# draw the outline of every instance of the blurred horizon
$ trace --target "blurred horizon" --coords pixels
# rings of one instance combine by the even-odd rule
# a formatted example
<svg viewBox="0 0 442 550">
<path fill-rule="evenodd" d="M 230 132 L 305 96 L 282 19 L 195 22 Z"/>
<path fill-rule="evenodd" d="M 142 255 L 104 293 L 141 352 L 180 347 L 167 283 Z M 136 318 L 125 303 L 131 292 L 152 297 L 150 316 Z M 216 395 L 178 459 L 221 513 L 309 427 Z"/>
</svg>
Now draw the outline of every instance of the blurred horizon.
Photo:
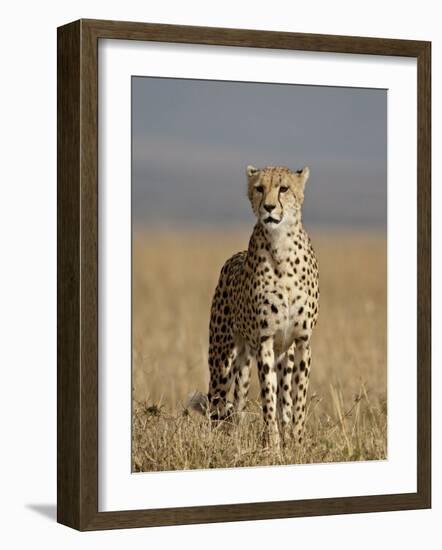
<svg viewBox="0 0 442 550">
<path fill-rule="evenodd" d="M 311 172 L 303 209 L 303 223 L 310 230 L 349 229 L 386 231 L 387 215 L 387 90 L 344 88 L 281 84 L 193 80 L 149 77 L 132 77 L 132 207 L 134 228 L 195 229 L 220 229 L 249 227 L 256 223 L 246 195 L 246 166 L 284 165 L 295 170 L 309 164 Z"/>
</svg>

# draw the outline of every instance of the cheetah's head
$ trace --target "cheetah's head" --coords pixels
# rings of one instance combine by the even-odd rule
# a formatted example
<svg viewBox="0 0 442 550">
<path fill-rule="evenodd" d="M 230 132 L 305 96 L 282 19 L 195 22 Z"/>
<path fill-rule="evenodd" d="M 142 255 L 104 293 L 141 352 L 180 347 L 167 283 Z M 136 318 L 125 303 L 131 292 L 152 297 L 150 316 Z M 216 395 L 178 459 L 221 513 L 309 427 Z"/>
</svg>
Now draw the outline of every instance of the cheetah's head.
<svg viewBox="0 0 442 550">
<path fill-rule="evenodd" d="M 266 166 L 263 170 L 248 165 L 247 169 L 248 185 L 248 196 L 254 212 L 261 224 L 270 229 L 276 228 L 285 223 L 292 224 L 299 222 L 301 218 L 301 208 L 304 198 L 304 189 L 310 173 L 309 168 L 305 166 L 302 170 L 292 171 L 285 167 Z"/>
</svg>

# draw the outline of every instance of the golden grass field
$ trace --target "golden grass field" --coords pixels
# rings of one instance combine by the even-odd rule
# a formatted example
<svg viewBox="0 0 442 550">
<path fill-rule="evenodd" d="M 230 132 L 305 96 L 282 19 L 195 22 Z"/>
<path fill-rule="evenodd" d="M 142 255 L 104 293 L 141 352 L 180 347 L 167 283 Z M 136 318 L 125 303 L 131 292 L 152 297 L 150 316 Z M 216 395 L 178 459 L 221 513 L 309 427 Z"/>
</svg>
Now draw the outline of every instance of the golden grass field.
<svg viewBox="0 0 442 550">
<path fill-rule="evenodd" d="M 206 393 L 208 381 L 207 353 L 210 304 L 221 266 L 230 255 L 247 247 L 248 231 L 134 231 L 133 252 L 133 396 L 132 463 L 133 471 L 153 471 L 305 463 L 385 459 L 387 455 L 386 276 L 386 240 L 384 234 L 326 232 L 310 235 L 319 261 L 321 294 L 319 322 L 312 343 L 312 361 L 305 440 L 301 449 L 288 441 L 279 456 L 262 446 L 263 424 L 259 405 L 257 375 L 253 373 L 246 418 L 238 428 L 227 422 L 212 428 L 206 418 L 186 410 L 188 395 L 196 389 Z"/>
</svg>

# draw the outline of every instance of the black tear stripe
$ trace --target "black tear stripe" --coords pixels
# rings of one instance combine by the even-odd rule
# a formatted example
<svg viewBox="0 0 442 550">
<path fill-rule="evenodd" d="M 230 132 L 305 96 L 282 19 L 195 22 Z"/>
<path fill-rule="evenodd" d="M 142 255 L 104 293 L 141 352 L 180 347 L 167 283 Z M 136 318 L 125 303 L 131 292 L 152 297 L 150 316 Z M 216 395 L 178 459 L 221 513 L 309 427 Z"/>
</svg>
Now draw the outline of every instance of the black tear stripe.
<svg viewBox="0 0 442 550">
<path fill-rule="evenodd" d="M 280 192 L 278 189 L 278 202 L 280 206 L 281 210 L 281 220 L 283 216 L 283 208 L 280 198 Z"/>
</svg>

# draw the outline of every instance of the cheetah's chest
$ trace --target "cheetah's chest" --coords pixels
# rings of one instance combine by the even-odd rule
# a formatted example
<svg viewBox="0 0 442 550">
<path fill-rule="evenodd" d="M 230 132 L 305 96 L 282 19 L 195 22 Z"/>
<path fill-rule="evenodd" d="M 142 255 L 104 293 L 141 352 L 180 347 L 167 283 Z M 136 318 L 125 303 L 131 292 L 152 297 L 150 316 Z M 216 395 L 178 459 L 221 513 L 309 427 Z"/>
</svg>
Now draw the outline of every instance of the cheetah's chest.
<svg viewBox="0 0 442 550">
<path fill-rule="evenodd" d="M 274 342 L 275 350 L 283 353 L 292 345 L 296 338 L 303 337 L 303 335 L 308 333 L 309 325 L 308 320 L 309 316 L 308 295 L 300 288 L 299 281 L 283 276 L 270 291 L 264 300 L 269 302 L 271 308 L 262 308 L 260 319 L 264 319 L 268 321 L 263 323 L 265 327 L 264 334 L 274 337 Z"/>
<path fill-rule="evenodd" d="M 233 313 L 234 333 L 239 333 L 252 349 L 258 349 L 260 344 L 268 338 L 273 338 L 275 351 L 283 353 L 298 339 L 308 341 L 317 316 L 318 304 L 318 283 L 316 259 L 303 233 L 295 235 L 287 234 L 288 239 L 273 243 L 258 240 L 251 243 L 247 258 L 241 268 L 241 283 L 234 288 L 231 301 Z"/>
</svg>

